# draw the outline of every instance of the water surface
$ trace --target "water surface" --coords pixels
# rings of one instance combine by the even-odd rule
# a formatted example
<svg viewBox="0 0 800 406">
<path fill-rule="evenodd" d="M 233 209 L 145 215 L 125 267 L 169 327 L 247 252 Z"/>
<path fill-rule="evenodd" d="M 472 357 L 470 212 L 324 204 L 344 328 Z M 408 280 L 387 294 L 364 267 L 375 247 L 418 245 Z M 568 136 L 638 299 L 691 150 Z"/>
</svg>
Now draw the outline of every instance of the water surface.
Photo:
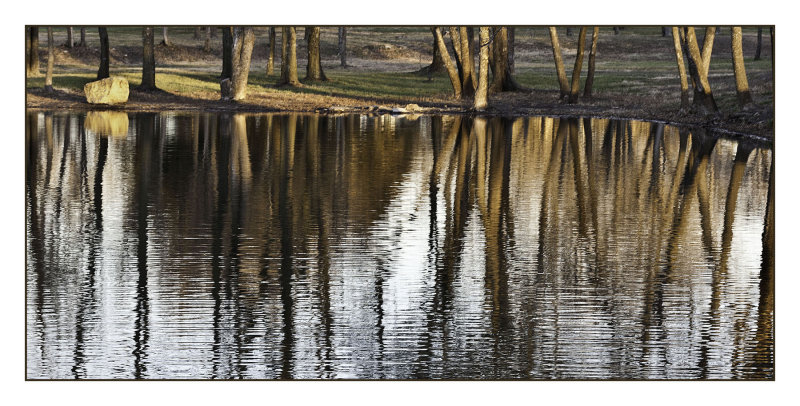
<svg viewBox="0 0 800 406">
<path fill-rule="evenodd" d="M 27 378 L 32 379 L 114 378 L 285 379 L 772 379 L 774 374 L 773 289 L 773 156 L 771 149 L 654 123 L 592 119 L 358 116 L 28 112 L 26 148 L 26 237 Z"/>
</svg>

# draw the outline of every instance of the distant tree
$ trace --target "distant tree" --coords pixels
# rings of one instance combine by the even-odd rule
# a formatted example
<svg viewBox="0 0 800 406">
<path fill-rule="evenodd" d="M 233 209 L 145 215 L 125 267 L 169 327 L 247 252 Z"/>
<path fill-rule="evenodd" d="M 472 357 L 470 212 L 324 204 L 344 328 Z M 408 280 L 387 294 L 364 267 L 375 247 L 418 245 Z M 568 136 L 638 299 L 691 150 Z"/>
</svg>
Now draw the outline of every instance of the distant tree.
<svg viewBox="0 0 800 406">
<path fill-rule="evenodd" d="M 193 39 L 195 39 L 196 40 L 201 38 L 201 35 L 202 27 L 198 26 L 194 29 Z"/>
<path fill-rule="evenodd" d="M 566 36 L 571 36 L 573 35 L 573 31 L 571 27 L 567 27 L 566 30 Z"/>
<path fill-rule="evenodd" d="M 38 76 L 40 73 L 39 49 L 38 31 L 38 27 L 32 26 L 27 28 L 26 43 L 26 76 Z"/>
<path fill-rule="evenodd" d="M 48 57 L 44 89 L 48 92 L 52 92 L 54 91 L 52 83 L 53 78 L 54 56 L 55 58 L 54 49 L 54 43 L 53 36 L 52 27 L 47 27 L 48 45 Z"/>
<path fill-rule="evenodd" d="M 172 45 L 169 39 L 168 34 L 168 27 L 164 26 L 162 29 L 163 40 L 162 40 L 161 44 L 165 46 L 170 46 Z"/>
<path fill-rule="evenodd" d="M 315 26 L 305 28 L 305 37 L 307 44 L 307 72 L 305 80 L 310 81 L 327 81 L 327 77 L 325 75 L 321 64 L 320 47 L 320 27 Z"/>
<path fill-rule="evenodd" d="M 514 79 L 509 67 L 508 38 L 508 31 L 506 26 L 495 29 L 493 45 L 493 66 L 492 71 L 494 75 L 489 89 L 491 92 L 510 91 L 519 90 L 521 87 Z"/>
<path fill-rule="evenodd" d="M 298 79 L 297 68 L 296 41 L 296 31 L 295 27 L 283 27 L 282 32 L 282 48 L 281 75 L 277 84 L 279 85 L 299 86 L 300 84 Z"/>
<path fill-rule="evenodd" d="M 754 60 L 759 60 L 761 59 L 762 39 L 762 27 L 758 27 L 757 32 L 757 44 L 755 53 Z"/>
<path fill-rule="evenodd" d="M 80 39 L 79 46 L 81 47 L 85 47 L 87 46 L 86 41 L 86 29 L 85 27 L 81 27 L 80 32 Z"/>
<path fill-rule="evenodd" d="M 233 27 L 225 26 L 226 27 L 221 27 L 222 31 L 222 59 L 223 61 L 222 72 L 220 76 L 221 79 L 230 78 L 232 73 L 232 59 L 233 37 Z"/>
<path fill-rule="evenodd" d="M 275 49 L 276 45 L 276 32 L 275 27 L 269 27 L 269 41 L 268 60 L 267 65 L 266 74 L 269 75 L 273 74 L 274 70 Z"/>
<path fill-rule="evenodd" d="M 149 91 L 156 90 L 155 75 L 154 39 L 153 27 L 145 26 L 142 31 L 143 45 L 143 63 L 141 84 L 138 89 Z"/>
<path fill-rule="evenodd" d="M 734 73 L 736 84 L 737 98 L 740 108 L 745 109 L 751 107 L 753 103 L 746 75 L 742 46 L 742 31 L 741 27 L 731 27 L 731 44 Z"/>
<path fill-rule="evenodd" d="M 570 93 L 568 100 L 568 103 L 573 103 L 577 102 L 579 90 L 581 69 L 582 69 L 583 56 L 585 48 L 586 31 L 586 27 L 581 27 L 579 32 L 578 47 L 576 58 L 574 65 Z"/>
<path fill-rule="evenodd" d="M 596 56 L 597 44 L 599 33 L 599 27 L 595 26 L 593 29 L 592 39 L 590 53 L 588 63 L 588 69 L 587 76 L 584 89 L 584 97 L 591 97 L 592 95 L 594 74 L 595 72 L 595 60 Z"/>
<path fill-rule="evenodd" d="M 210 44 L 211 39 L 212 27 L 208 26 L 207 25 L 204 29 L 205 33 L 205 39 L 203 49 L 204 52 L 210 52 L 211 49 Z"/>
<path fill-rule="evenodd" d="M 473 108 L 476 110 L 481 111 L 486 109 L 488 105 L 487 95 L 488 91 L 489 50 L 489 44 L 490 40 L 489 31 L 489 27 L 480 27 L 479 32 L 479 56 L 478 79 L 477 89 L 475 94 Z"/>
<path fill-rule="evenodd" d="M 450 58 L 449 52 L 445 44 L 440 30 L 436 27 L 431 27 L 431 30 L 435 38 L 439 56 L 447 72 L 454 90 L 454 97 L 460 99 L 462 95 L 461 90 L 462 89 L 461 82 L 459 75 Z"/>
<path fill-rule="evenodd" d="M 515 27 L 508 27 L 508 60 L 509 72 L 514 75 L 515 72 Z"/>
<path fill-rule="evenodd" d="M 662 37 L 666 37 L 667 35 L 667 27 L 665 26 L 661 26 L 661 35 Z"/>
<path fill-rule="evenodd" d="M 98 31 L 100 39 L 100 63 L 97 76 L 98 80 L 110 77 L 109 76 L 109 64 L 110 60 L 109 51 L 109 43 L 107 31 L 106 27 L 98 27 Z"/>
<path fill-rule="evenodd" d="M 73 27 L 68 27 L 67 30 L 67 40 L 66 44 L 68 48 L 73 48 L 74 46 L 73 31 Z"/>
<path fill-rule="evenodd" d="M 244 100 L 246 97 L 249 72 L 253 49 L 255 41 L 255 35 L 252 27 L 236 27 L 233 31 L 232 67 L 231 86 L 231 99 L 236 100 Z"/>
<path fill-rule="evenodd" d="M 620 31 L 620 27 L 616 26 L 613 27 L 614 35 L 619 35 Z"/>
<path fill-rule="evenodd" d="M 556 27 L 549 27 L 549 29 L 551 40 L 551 47 L 554 57 L 556 68 L 556 72 L 559 84 L 560 98 L 563 98 L 569 95 L 569 82 L 568 84 L 563 61 L 562 54 L 557 34 Z"/>
<path fill-rule="evenodd" d="M 775 54 L 774 39 L 775 35 L 774 34 L 774 26 L 771 26 L 770 29 L 771 50 L 771 60 L 773 68 L 773 72 L 774 70 L 774 52 Z"/>
<path fill-rule="evenodd" d="M 681 43 L 681 38 L 678 27 L 672 27 L 672 32 L 674 49 L 679 72 L 681 91 L 681 111 L 684 112 L 688 110 L 689 106 L 689 94 L 688 81 L 685 68 Z"/>
<path fill-rule="evenodd" d="M 346 56 L 346 33 L 347 27 L 338 27 L 338 55 L 340 59 L 340 63 L 341 67 L 347 67 Z"/>
</svg>

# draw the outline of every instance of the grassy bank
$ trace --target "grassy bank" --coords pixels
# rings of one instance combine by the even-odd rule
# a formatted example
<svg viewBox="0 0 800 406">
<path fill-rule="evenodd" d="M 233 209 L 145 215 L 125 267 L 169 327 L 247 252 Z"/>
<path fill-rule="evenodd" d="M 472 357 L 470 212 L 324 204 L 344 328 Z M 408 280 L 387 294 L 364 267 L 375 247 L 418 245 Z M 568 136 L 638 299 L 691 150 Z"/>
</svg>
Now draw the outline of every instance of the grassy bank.
<svg viewBox="0 0 800 406">
<path fill-rule="evenodd" d="M 445 74 L 423 75 L 414 72 L 431 62 L 431 35 L 427 27 L 349 27 L 348 32 L 348 67 L 341 67 L 336 52 L 336 27 L 323 27 L 321 48 L 324 68 L 330 81 L 305 83 L 299 88 L 276 87 L 277 74 L 266 75 L 267 27 L 258 28 L 249 82 L 248 99 L 243 103 L 219 102 L 218 76 L 221 65 L 221 34 L 211 40 L 211 52 L 203 52 L 204 35 L 195 40 L 193 27 L 174 27 L 169 30 L 172 46 L 158 45 L 156 51 L 158 93 L 132 92 L 127 110 L 184 109 L 277 110 L 312 111 L 333 106 L 360 108 L 376 104 L 399 105 L 410 103 L 446 111 L 462 111 L 469 103 L 452 99 L 450 82 Z M 728 29 L 722 29 L 716 38 L 709 77 L 721 114 L 711 118 L 679 115 L 679 84 L 670 35 L 662 38 L 660 27 L 628 28 L 615 35 L 610 27 L 602 27 L 598 47 L 593 97 L 581 99 L 576 106 L 559 104 L 556 77 L 546 29 L 542 27 L 516 27 L 515 78 L 526 90 L 492 95 L 489 100 L 496 114 L 536 114 L 561 113 L 614 115 L 711 125 L 738 131 L 767 135 L 772 134 L 773 86 L 769 33 L 765 30 L 761 61 L 753 61 L 756 31 L 753 27 L 744 29 L 745 61 L 752 94 L 758 107 L 753 111 L 739 112 L 736 100 Z M 96 29 L 87 30 L 87 47 L 71 48 L 62 45 L 57 48 L 53 84 L 57 91 L 51 95 L 42 91 L 44 80 L 42 76 L 27 78 L 28 108 L 91 108 L 82 101 L 82 85 L 95 79 L 99 55 Z M 109 32 L 111 47 L 111 74 L 125 76 L 132 88 L 139 84 L 141 73 L 141 29 L 134 27 L 110 27 Z M 561 29 L 566 68 L 570 71 L 577 47 L 577 34 L 567 37 Z M 302 32 L 298 31 L 298 66 L 301 80 L 305 72 L 305 51 Z M 46 37 L 40 35 L 42 71 L 46 64 Z M 64 28 L 55 28 L 57 45 L 66 40 Z M 584 60 L 582 80 L 588 69 Z M 279 55 L 274 68 L 279 71 Z M 155 38 L 160 41 L 160 29 Z"/>
</svg>

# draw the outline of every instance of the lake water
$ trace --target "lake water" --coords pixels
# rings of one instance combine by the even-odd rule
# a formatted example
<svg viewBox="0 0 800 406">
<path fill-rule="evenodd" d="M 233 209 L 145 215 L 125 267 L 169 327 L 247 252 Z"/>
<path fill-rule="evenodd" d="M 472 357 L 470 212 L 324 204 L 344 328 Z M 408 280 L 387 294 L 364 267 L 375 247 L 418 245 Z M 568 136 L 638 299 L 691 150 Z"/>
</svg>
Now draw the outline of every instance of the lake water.
<svg viewBox="0 0 800 406">
<path fill-rule="evenodd" d="M 770 146 L 718 138 L 655 123 L 598 119 L 417 117 L 248 114 L 28 112 L 26 118 L 26 374 L 29 379 L 332 379 L 774 379 L 774 241 L 773 154 Z"/>
</svg>

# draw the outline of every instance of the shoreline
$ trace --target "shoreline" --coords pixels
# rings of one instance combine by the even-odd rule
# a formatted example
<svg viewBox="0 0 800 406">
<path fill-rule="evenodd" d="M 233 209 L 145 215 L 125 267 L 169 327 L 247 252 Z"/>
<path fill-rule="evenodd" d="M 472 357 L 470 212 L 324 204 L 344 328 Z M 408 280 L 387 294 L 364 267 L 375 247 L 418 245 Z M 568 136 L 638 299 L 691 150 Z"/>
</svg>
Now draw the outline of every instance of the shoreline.
<svg viewBox="0 0 800 406">
<path fill-rule="evenodd" d="M 316 95 L 312 97 L 285 98 L 274 104 L 257 99 L 238 102 L 187 97 L 162 91 L 146 92 L 131 89 L 128 103 L 121 105 L 94 105 L 86 103 L 82 95 L 62 90 L 47 94 L 43 89 L 27 88 L 26 93 L 26 111 L 45 111 L 49 110 L 146 112 L 185 111 L 247 113 L 354 114 L 366 114 L 423 115 L 436 114 L 495 117 L 547 116 L 552 117 L 584 117 L 655 122 L 692 129 L 702 129 L 713 135 L 773 144 L 774 140 L 774 127 L 769 123 L 774 121 L 774 112 L 766 109 L 736 112 L 732 114 L 719 113 L 706 116 L 693 113 L 682 113 L 659 106 L 648 109 L 615 104 L 613 100 L 601 98 L 590 99 L 590 103 L 566 104 L 558 102 L 556 92 L 521 91 L 490 95 L 490 108 L 482 112 L 472 111 L 467 102 L 457 101 L 408 100 L 378 98 L 368 99 Z"/>
</svg>

